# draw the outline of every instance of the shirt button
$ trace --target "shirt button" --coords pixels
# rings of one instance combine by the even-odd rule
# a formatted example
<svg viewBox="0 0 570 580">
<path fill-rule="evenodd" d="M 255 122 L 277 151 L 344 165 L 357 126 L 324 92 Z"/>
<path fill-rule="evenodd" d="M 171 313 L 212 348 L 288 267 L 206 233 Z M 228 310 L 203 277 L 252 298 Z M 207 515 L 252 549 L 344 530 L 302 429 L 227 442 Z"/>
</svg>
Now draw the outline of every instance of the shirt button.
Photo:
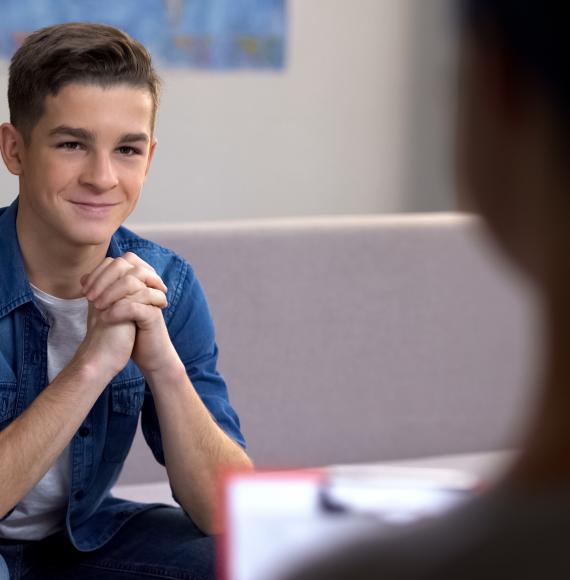
<svg viewBox="0 0 570 580">
<path fill-rule="evenodd" d="M 84 426 L 79 429 L 79 434 L 81 437 L 85 437 L 89 435 L 90 431 L 91 430 L 87 427 Z"/>
<path fill-rule="evenodd" d="M 74 494 L 74 498 L 77 500 L 81 500 L 85 495 L 85 493 L 83 490 L 79 490 Z"/>
</svg>

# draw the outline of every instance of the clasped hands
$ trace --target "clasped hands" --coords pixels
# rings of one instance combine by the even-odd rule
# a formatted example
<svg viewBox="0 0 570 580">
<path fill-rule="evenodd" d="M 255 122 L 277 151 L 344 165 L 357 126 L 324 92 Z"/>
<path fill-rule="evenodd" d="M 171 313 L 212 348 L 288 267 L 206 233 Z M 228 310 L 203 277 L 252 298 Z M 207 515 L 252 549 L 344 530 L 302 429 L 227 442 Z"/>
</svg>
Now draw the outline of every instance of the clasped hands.
<svg viewBox="0 0 570 580">
<path fill-rule="evenodd" d="M 88 330 L 98 323 L 110 330 L 115 326 L 115 332 L 108 335 L 109 340 L 116 342 L 117 358 L 121 351 L 123 359 L 130 343 L 131 351 L 129 355 L 144 373 L 157 371 L 171 363 L 176 357 L 161 311 L 167 306 L 166 292 L 167 288 L 154 269 L 134 253 L 128 252 L 117 258 L 106 258 L 94 271 L 81 277 L 82 292 L 89 302 Z M 122 327 L 122 333 L 117 332 L 118 327 Z M 128 362 L 128 356 L 124 363 Z"/>
</svg>

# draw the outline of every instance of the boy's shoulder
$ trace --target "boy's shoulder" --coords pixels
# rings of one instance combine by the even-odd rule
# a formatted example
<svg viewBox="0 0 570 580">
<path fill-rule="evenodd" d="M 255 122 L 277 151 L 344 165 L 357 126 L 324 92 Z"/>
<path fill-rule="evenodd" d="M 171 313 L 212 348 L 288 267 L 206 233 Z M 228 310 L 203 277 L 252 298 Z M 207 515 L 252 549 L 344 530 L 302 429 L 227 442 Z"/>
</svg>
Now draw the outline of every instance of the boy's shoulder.
<svg viewBox="0 0 570 580">
<path fill-rule="evenodd" d="M 172 250 L 161 245 L 156 242 L 142 237 L 126 227 L 122 225 L 113 236 L 112 243 L 115 243 L 121 255 L 127 252 L 133 252 L 155 269 L 159 275 L 170 274 L 171 276 L 176 273 L 180 276 L 194 276 L 192 268 L 185 259 Z"/>
</svg>

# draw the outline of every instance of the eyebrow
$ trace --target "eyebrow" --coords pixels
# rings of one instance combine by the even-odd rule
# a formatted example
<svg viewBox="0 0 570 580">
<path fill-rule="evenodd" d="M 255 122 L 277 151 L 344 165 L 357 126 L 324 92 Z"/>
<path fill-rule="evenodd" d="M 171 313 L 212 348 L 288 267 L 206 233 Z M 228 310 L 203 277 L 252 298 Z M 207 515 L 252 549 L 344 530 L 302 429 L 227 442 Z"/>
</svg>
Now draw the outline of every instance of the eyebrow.
<svg viewBox="0 0 570 580">
<path fill-rule="evenodd" d="M 118 142 L 125 143 L 141 142 L 149 143 L 150 139 L 147 133 L 128 133 L 121 136 Z"/>
<path fill-rule="evenodd" d="M 52 136 L 68 136 L 86 141 L 91 142 L 95 141 L 95 134 L 92 132 L 85 129 L 69 127 L 71 126 L 62 125 L 50 130 L 49 135 Z"/>
<path fill-rule="evenodd" d="M 52 129 L 49 133 L 50 136 L 67 136 L 91 143 L 96 140 L 95 133 L 86 129 L 80 128 L 76 128 L 64 125 L 62 125 Z M 117 142 L 124 143 L 143 142 L 148 143 L 150 140 L 148 133 L 141 132 L 143 133 L 127 133 L 122 135 Z"/>
</svg>

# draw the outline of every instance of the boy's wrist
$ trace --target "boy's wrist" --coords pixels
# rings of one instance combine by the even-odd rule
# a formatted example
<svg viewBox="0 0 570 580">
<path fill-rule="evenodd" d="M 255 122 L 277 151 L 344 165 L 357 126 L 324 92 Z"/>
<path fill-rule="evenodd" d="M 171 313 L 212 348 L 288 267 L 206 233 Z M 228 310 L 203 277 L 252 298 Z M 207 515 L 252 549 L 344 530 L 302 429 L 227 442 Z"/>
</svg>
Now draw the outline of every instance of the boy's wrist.
<svg viewBox="0 0 570 580">
<path fill-rule="evenodd" d="M 141 369 L 150 387 L 152 388 L 156 385 L 161 384 L 169 384 L 177 381 L 183 378 L 187 377 L 186 370 L 182 362 L 175 351 L 171 356 L 164 360 L 162 364 L 152 369 Z"/>
<path fill-rule="evenodd" d="M 96 356 L 88 353 L 77 353 L 68 366 L 68 370 L 77 373 L 82 384 L 100 384 L 102 390 L 121 369 L 117 370 L 110 365 L 101 360 L 98 360 Z"/>
</svg>

